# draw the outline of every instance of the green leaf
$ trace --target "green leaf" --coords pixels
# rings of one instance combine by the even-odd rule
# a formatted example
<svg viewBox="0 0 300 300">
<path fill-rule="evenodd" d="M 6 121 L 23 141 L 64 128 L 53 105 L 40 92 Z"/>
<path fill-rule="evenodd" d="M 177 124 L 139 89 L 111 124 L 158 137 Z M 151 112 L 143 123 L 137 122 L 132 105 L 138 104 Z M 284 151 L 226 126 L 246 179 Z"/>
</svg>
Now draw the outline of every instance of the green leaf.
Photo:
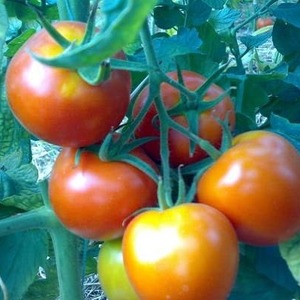
<svg viewBox="0 0 300 300">
<path fill-rule="evenodd" d="M 191 0 L 193 1 L 189 1 L 189 5 L 188 5 L 186 22 L 188 26 L 194 27 L 195 26 L 199 26 L 205 22 L 206 22 L 209 17 L 212 10 L 211 6 L 210 6 L 205 2 L 201 0 Z"/>
<path fill-rule="evenodd" d="M 210 24 L 211 23 L 206 23 L 199 27 L 198 29 L 199 35 L 203 42 L 203 43 L 200 48 L 201 54 L 203 54 L 207 57 L 212 59 L 213 61 L 221 63 L 222 62 L 227 60 L 226 45 L 221 39 L 220 35 L 218 35 L 214 29 Z"/>
<path fill-rule="evenodd" d="M 227 8 L 224 8 L 220 10 L 216 10 L 212 11 L 210 17 L 208 21 L 214 28 L 217 32 L 228 30 L 234 23 L 234 22 L 238 20 L 241 14 L 239 10 Z"/>
<path fill-rule="evenodd" d="M 286 55 L 290 55 L 300 51 L 299 44 L 300 46 L 300 28 L 298 28 L 288 23 L 284 23 L 283 21 L 276 21 L 273 27 L 272 39 L 275 47 L 281 54 Z"/>
<path fill-rule="evenodd" d="M 34 230 L 36 231 L 31 231 L 19 233 L 3 237 L 0 238 L 0 275 L 8 291 L 10 300 L 20 300 L 34 279 L 38 271 L 39 266 L 45 264 L 48 252 L 48 234 L 44 231 Z M 3 300 L 3 296 L 0 292 L 0 299 Z"/>
<path fill-rule="evenodd" d="M 58 299 L 59 294 L 58 285 L 58 280 L 56 266 L 53 258 L 49 258 L 46 263 L 43 267 L 42 271 L 45 277 L 36 276 L 35 280 L 30 286 L 26 293 L 21 300 L 49 300 Z"/>
<path fill-rule="evenodd" d="M 28 29 L 21 34 L 10 42 L 9 44 L 8 42 L 8 48 L 5 54 L 7 57 L 11 58 L 28 39 L 36 32 L 34 29 Z"/>
<path fill-rule="evenodd" d="M 299 136 L 300 128 L 300 124 L 298 123 L 292 123 L 287 119 L 278 115 L 272 114 L 271 113 L 270 120 L 270 124 L 271 130 L 283 136 L 284 137 L 293 144 L 296 149 L 300 152 L 300 134 Z"/>
<path fill-rule="evenodd" d="M 222 9 L 226 1 L 224 0 L 203 0 L 206 4 L 213 8 L 218 9 Z"/>
<path fill-rule="evenodd" d="M 276 18 L 281 20 L 294 26 L 300 28 L 300 17 L 299 19 L 300 11 L 300 4 L 298 3 L 285 3 L 281 4 L 277 7 L 271 10 L 271 11 Z"/>
<path fill-rule="evenodd" d="M 22 153 L 22 163 L 29 163 L 31 160 L 31 151 L 30 136 L 17 122 L 11 112 L 8 106 L 6 97 L 5 88 L 5 77 L 3 73 L 0 77 L 0 139 L 1 143 L 0 152 L 0 163 L 4 156 L 12 152 L 19 151 Z M 1 162 L 0 167 L 1 169 Z"/>
<path fill-rule="evenodd" d="M 299 66 L 293 71 L 295 72 L 290 72 L 287 77 L 286 77 L 284 81 L 289 84 L 291 84 L 296 87 L 300 90 L 300 66 Z"/>
<path fill-rule="evenodd" d="M 254 121 L 259 108 L 266 104 L 269 100 L 268 95 L 262 86 L 254 80 L 251 80 L 251 78 L 247 78 L 245 82 L 241 110 L 240 112 L 246 115 Z"/>
<path fill-rule="evenodd" d="M 16 17 L 22 21 L 29 21 L 34 20 L 36 19 L 36 15 L 34 11 L 26 5 L 25 1 L 16 2 L 10 1 L 6 1 L 5 5 L 9 14 L 9 16 Z"/>
<path fill-rule="evenodd" d="M 34 209 L 42 206 L 43 202 L 41 194 L 39 192 L 33 193 L 35 192 L 26 191 L 21 195 L 13 195 L 2 200 L 1 203 L 4 205 L 12 206 L 26 211 Z"/>
<path fill-rule="evenodd" d="M 8 19 L 6 11 L 4 4 L 1 4 L 0 2 L 0 73 L 2 73 L 2 68 L 3 52 L 3 48 L 6 38 L 6 34 L 8 27 Z"/>
<path fill-rule="evenodd" d="M 62 67 L 74 69 L 81 67 L 89 66 L 97 64 L 110 57 L 127 45 L 135 40 L 137 35 L 148 15 L 154 7 L 157 1 L 157 0 L 140 1 L 128 0 L 118 1 L 120 0 L 104 0 L 102 4 L 103 10 L 102 8 L 106 20 L 101 32 L 94 37 L 91 41 L 83 45 L 79 45 L 71 49 L 67 49 L 63 54 L 52 59 L 47 59 L 33 54 L 40 62 L 57 67 Z"/>
<path fill-rule="evenodd" d="M 23 210 L 21 210 L 15 207 L 5 206 L 0 204 L 0 220 L 3 219 L 4 219 L 11 216 L 16 214 L 19 213 L 23 212 Z"/>
<path fill-rule="evenodd" d="M 154 18 L 156 26 L 163 29 L 169 29 L 174 27 L 177 26 L 179 27 L 183 25 L 184 21 L 184 16 L 180 9 L 179 8 L 172 5 L 172 7 L 168 6 L 157 6 L 154 10 Z"/>
<path fill-rule="evenodd" d="M 249 49 L 263 45 L 265 43 L 271 38 L 272 34 L 272 28 L 270 28 L 270 29 L 266 31 L 259 34 L 243 36 L 240 37 L 241 42 Z"/>
<path fill-rule="evenodd" d="M 251 258 L 247 256 L 242 254 L 240 255 L 239 270 L 235 285 L 230 295 L 229 300 L 270 300 L 291 300 L 293 295 L 291 291 L 286 288 L 279 285 L 270 278 L 264 274 L 260 273 L 256 268 Z M 269 264 L 265 264 L 265 268 L 271 267 L 272 262 L 269 262 Z M 278 269 L 277 272 L 281 272 Z"/>
<path fill-rule="evenodd" d="M 0 203 L 4 205 L 13 206 L 17 207 L 24 210 L 30 210 L 41 206 L 42 201 L 39 188 L 37 184 L 38 172 L 36 168 L 33 164 L 25 164 L 18 166 L 10 165 L 7 169 L 7 165 L 3 164 L 0 173 L 0 180 L 1 184 L 0 193 Z M 9 156 L 12 160 L 16 160 L 14 156 L 18 154 L 14 153 Z"/>
<path fill-rule="evenodd" d="M 288 241 L 280 244 L 279 246 L 280 252 L 282 256 L 285 260 L 296 281 L 298 282 L 298 285 L 300 285 L 300 255 L 299 257 L 300 249 L 300 234 L 298 234 Z"/>
<path fill-rule="evenodd" d="M 156 54 L 158 60 L 161 64 L 162 70 L 169 70 L 175 68 L 175 62 L 174 58 L 178 56 L 185 55 L 191 53 L 199 53 L 199 47 L 201 46 L 202 42 L 200 38 L 196 29 L 181 28 L 178 32 L 177 35 L 167 38 L 166 37 L 156 38 L 153 40 L 153 44 Z M 141 62 L 145 62 L 145 55 L 143 51 L 139 51 L 135 56 L 130 58 L 132 60 Z"/>
</svg>

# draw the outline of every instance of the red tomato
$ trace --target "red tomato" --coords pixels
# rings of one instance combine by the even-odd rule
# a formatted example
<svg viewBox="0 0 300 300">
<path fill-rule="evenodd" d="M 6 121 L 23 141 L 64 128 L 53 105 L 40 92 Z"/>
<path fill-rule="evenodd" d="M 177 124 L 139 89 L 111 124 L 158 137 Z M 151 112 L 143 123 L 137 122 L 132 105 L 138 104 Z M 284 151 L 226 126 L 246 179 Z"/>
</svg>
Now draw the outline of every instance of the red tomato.
<svg viewBox="0 0 300 300">
<path fill-rule="evenodd" d="M 97 270 L 100 283 L 102 289 L 109 300 L 139 300 L 129 280 L 124 266 L 122 248 L 122 238 L 104 242 L 101 246 L 98 257 Z"/>
<path fill-rule="evenodd" d="M 48 58 L 61 54 L 63 50 L 49 35 L 47 31 L 43 29 L 30 38 L 12 59 L 9 65 L 6 76 L 7 97 L 11 108 L 16 117 L 24 127 L 34 135 L 48 142 L 64 146 L 79 147 L 89 145 L 101 141 L 104 137 L 113 127 L 117 127 L 123 118 L 128 108 L 131 84 L 130 75 L 127 71 L 113 70 L 109 79 L 96 86 L 89 85 L 79 77 L 78 73 L 74 70 L 50 67 L 40 63 L 31 56 L 29 51 Z M 86 24 L 78 22 L 63 21 L 55 23 L 55 28 L 67 39 L 74 42 L 80 42 L 84 35 Z M 126 58 L 121 51 L 116 57 L 122 59 Z"/>
<path fill-rule="evenodd" d="M 113 239 L 122 236 L 124 230 L 123 221 L 137 210 L 143 207 L 155 206 L 157 202 L 157 197 L 156 193 L 157 185 L 153 180 L 140 170 L 127 163 L 116 161 L 101 161 L 96 154 L 88 151 L 82 152 L 77 166 L 75 162 L 76 149 L 64 148 L 58 157 L 54 165 L 49 183 L 49 196 L 53 209 L 62 223 L 72 232 L 86 239 L 102 240 Z M 132 153 L 146 162 L 153 165 L 153 163 L 140 148 Z"/>
<path fill-rule="evenodd" d="M 269 17 L 266 17 L 262 18 L 258 18 L 256 22 L 256 28 L 258 29 L 268 26 L 273 25 L 274 23 L 273 19 Z"/>
<path fill-rule="evenodd" d="M 289 239 L 300 230 L 300 155 L 288 141 L 276 134 L 265 131 L 252 131 L 237 136 L 234 140 L 234 146 L 222 155 L 211 168 L 207 170 L 199 182 L 197 194 L 198 201 L 212 206 L 224 213 L 231 221 L 235 228 L 240 240 L 252 245 L 271 245 Z"/>
<path fill-rule="evenodd" d="M 239 254 L 236 234 L 231 224 L 223 214 L 209 206 L 196 203 L 189 203 L 176 206 L 163 211 L 155 210 L 150 210 L 135 217 L 127 226 L 123 238 L 123 255 L 125 267 L 130 281 L 141 300 L 158 300 L 162 299 L 183 300 L 207 299 L 214 300 L 225 300 L 233 286 L 237 270 Z"/>
<path fill-rule="evenodd" d="M 198 135 L 204 139 L 209 140 L 214 146 L 219 146 L 222 138 L 222 129 L 217 120 L 218 118 L 224 120 L 228 113 L 231 129 L 233 129 L 235 122 L 234 105 L 229 97 L 225 97 L 222 101 L 213 108 L 203 113 L 199 114 L 199 130 Z M 170 164 L 175 167 L 181 164 L 189 164 L 197 161 L 207 156 L 207 154 L 199 146 L 191 157 L 190 152 L 190 140 L 177 131 L 170 129 L 169 134 L 170 160 Z M 145 137 L 159 137 L 160 133 L 157 124 L 153 126 L 153 118 L 157 116 L 157 111 L 154 103 L 136 131 L 136 137 L 140 138 Z M 166 83 L 162 83 L 160 92 L 163 101 L 166 108 L 169 109 L 177 105 L 180 101 L 180 94 L 178 90 Z M 204 83 L 206 79 L 202 76 L 196 73 L 188 71 L 182 71 L 182 75 L 186 87 L 191 90 L 195 90 Z M 150 157 L 157 161 L 160 161 L 160 146 L 159 139 L 146 143 L 143 147 Z M 225 92 L 219 86 L 212 84 L 204 97 L 204 101 L 211 101 Z M 134 108 L 134 117 L 138 114 L 144 105 L 147 99 L 149 91 L 149 85 L 140 94 Z M 184 115 L 173 116 L 174 121 L 187 128 L 187 121 Z M 178 80 L 177 72 L 172 72 L 167 75 L 175 80 Z"/>
</svg>

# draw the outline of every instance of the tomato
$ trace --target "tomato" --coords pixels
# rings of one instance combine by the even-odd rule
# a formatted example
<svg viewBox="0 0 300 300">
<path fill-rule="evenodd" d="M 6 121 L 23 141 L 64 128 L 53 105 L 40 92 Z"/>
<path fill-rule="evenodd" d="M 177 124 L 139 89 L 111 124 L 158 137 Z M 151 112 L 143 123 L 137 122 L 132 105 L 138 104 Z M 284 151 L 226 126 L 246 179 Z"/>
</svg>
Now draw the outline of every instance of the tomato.
<svg viewBox="0 0 300 300">
<path fill-rule="evenodd" d="M 212 206 L 224 213 L 230 219 L 236 230 L 240 240 L 251 245 L 269 245 L 276 244 L 290 238 L 300 230 L 300 156 L 294 147 L 286 140 L 277 134 L 265 131 L 251 131 L 237 136 L 234 140 L 234 146 L 222 155 L 211 168 L 206 171 L 198 183 L 197 192 L 198 201 Z"/>
<path fill-rule="evenodd" d="M 143 207 L 156 205 L 157 201 L 157 185 L 150 177 L 135 167 L 127 163 L 118 161 L 102 161 L 95 153 L 87 151 L 82 151 L 78 164 L 75 164 L 76 149 L 70 148 L 64 148 L 57 158 L 53 168 L 49 183 L 49 197 L 54 211 L 62 223 L 72 232 L 79 236 L 87 239 L 102 240 L 113 239 L 122 236 L 124 230 L 123 221 L 137 210 Z M 132 153 L 149 164 L 154 164 L 141 149 L 137 149 Z"/>
<path fill-rule="evenodd" d="M 139 300 L 129 280 L 124 266 L 122 248 L 122 238 L 113 240 L 107 241 L 102 244 L 99 252 L 98 259 L 97 267 L 98 275 L 101 287 L 105 294 L 108 299 L 113 300 Z"/>
<path fill-rule="evenodd" d="M 222 101 L 213 108 L 200 114 L 198 119 L 199 127 L 198 135 L 204 139 L 209 140 L 214 146 L 219 146 L 222 138 L 222 129 L 217 120 L 218 118 L 224 120 L 228 113 L 231 129 L 233 129 L 235 122 L 234 105 L 229 97 L 225 97 Z M 181 164 L 189 164 L 197 161 L 208 155 L 200 147 L 196 147 L 196 151 L 190 156 L 190 140 L 177 131 L 170 129 L 169 134 L 170 164 L 175 167 Z M 153 118 L 157 117 L 157 111 L 154 104 L 153 104 L 138 128 L 136 132 L 136 137 L 141 138 L 150 136 L 159 138 L 160 135 L 159 128 L 153 123 Z M 180 102 L 180 94 L 178 90 L 166 83 L 162 83 L 160 91 L 163 103 L 167 109 L 174 107 Z M 202 76 L 196 73 L 189 71 L 182 71 L 185 86 L 191 90 L 195 90 L 204 83 L 206 79 Z M 143 147 L 150 157 L 157 161 L 160 161 L 160 144 L 158 138 L 145 144 Z M 225 92 L 219 86 L 212 84 L 208 90 L 204 97 L 204 101 L 211 101 Z M 139 95 L 135 105 L 133 114 L 136 116 L 144 105 L 147 99 L 149 91 L 149 85 Z M 172 118 L 184 127 L 188 127 L 185 115 L 179 115 Z M 167 75 L 175 80 L 178 80 L 177 72 L 172 72 Z"/>
<path fill-rule="evenodd" d="M 239 254 L 236 234 L 231 224 L 225 216 L 215 209 L 204 204 L 192 203 L 186 203 L 164 210 L 149 210 L 138 215 L 127 225 L 123 238 L 123 255 L 125 267 L 130 281 L 141 300 L 156 300 L 165 299 L 180 300 L 184 299 L 189 300 L 202 299 L 225 300 L 233 286 L 237 270 Z"/>
<path fill-rule="evenodd" d="M 269 17 L 266 17 L 262 18 L 258 18 L 256 22 L 256 28 L 258 29 L 268 26 L 273 25 L 274 23 L 273 19 Z"/>
<path fill-rule="evenodd" d="M 127 71 L 113 70 L 109 79 L 96 86 L 90 85 L 83 81 L 75 70 L 50 67 L 39 62 L 32 57 L 29 51 L 44 57 L 50 58 L 62 53 L 63 49 L 51 38 L 45 29 L 43 29 L 30 38 L 12 59 L 8 67 L 6 78 L 7 97 L 12 111 L 21 124 L 30 132 L 39 138 L 51 143 L 63 146 L 77 147 L 86 146 L 101 141 L 108 132 L 119 125 L 127 110 L 129 102 L 131 82 L 130 75 Z M 86 27 L 85 23 L 67 21 L 61 21 L 54 24 L 56 28 L 68 41 L 79 42 L 83 37 Z M 115 56 L 120 59 L 125 59 L 124 53 L 120 52 Z"/>
</svg>

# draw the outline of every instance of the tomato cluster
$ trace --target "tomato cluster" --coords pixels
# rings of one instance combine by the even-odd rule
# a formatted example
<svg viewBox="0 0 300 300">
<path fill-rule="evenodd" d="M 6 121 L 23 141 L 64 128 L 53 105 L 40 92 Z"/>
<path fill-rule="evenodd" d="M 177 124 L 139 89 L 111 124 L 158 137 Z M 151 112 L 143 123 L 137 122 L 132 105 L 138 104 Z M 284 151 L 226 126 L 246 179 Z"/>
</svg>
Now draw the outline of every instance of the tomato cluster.
<svg viewBox="0 0 300 300">
<path fill-rule="evenodd" d="M 223 300 L 227 298 L 234 284 L 238 268 L 239 256 L 238 242 L 261 246 L 277 244 L 290 238 L 300 230 L 300 201 L 298 196 L 300 189 L 300 155 L 289 142 L 277 134 L 266 131 L 251 131 L 235 136 L 228 150 L 219 153 L 225 125 L 231 132 L 235 126 L 235 116 L 234 103 L 221 87 L 211 83 L 198 102 L 191 104 L 170 81 L 179 83 L 193 96 L 199 96 L 198 92 L 207 79 L 194 72 L 183 70 L 179 79 L 178 72 L 167 73 L 170 82 L 163 82 L 160 86 L 160 99 L 165 111 L 172 121 L 185 130 L 190 130 L 189 113 L 197 117 L 197 130 L 193 135 L 210 143 L 220 155 L 205 171 L 197 183 L 197 190 L 193 203 L 178 203 L 165 209 L 158 206 L 166 199 L 158 199 L 157 182 L 142 168 L 125 160 L 107 159 L 98 154 L 104 138 L 121 123 L 129 110 L 131 83 L 129 72 L 122 70 L 112 70 L 108 79 L 94 86 L 88 84 L 73 70 L 50 67 L 40 63 L 30 55 L 30 51 L 45 57 L 53 57 L 65 51 L 45 30 L 41 30 L 30 39 L 13 58 L 9 66 L 6 79 L 9 104 L 16 117 L 25 128 L 35 136 L 63 147 L 54 165 L 49 183 L 49 196 L 51 205 L 59 220 L 73 233 L 83 238 L 103 241 L 98 259 L 98 270 L 102 287 L 110 300 L 127 299 L 204 299 Z M 161 133 L 158 107 L 153 103 L 130 137 L 134 139 L 146 138 L 144 143 L 126 153 L 159 174 L 161 162 Z M 209 151 L 197 145 L 191 152 L 191 138 L 170 125 L 168 132 L 169 165 L 173 168 L 200 162 L 209 155 Z M 83 38 L 86 26 L 82 22 L 57 22 L 54 27 L 71 43 L 79 43 Z M 135 120 L 149 100 L 149 84 L 140 93 L 133 105 L 131 120 Z M 203 110 L 199 108 L 217 99 L 215 106 Z M 115 57 L 125 59 L 124 52 L 118 52 Z"/>
</svg>

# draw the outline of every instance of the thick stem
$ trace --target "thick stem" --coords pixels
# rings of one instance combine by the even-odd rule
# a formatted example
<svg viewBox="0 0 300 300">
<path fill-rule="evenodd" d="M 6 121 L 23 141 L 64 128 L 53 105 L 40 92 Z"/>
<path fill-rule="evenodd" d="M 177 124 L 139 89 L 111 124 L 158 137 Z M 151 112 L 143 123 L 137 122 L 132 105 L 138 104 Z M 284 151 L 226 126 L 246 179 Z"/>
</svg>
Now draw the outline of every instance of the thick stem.
<svg viewBox="0 0 300 300">
<path fill-rule="evenodd" d="M 59 284 L 60 300 L 79 300 L 83 299 L 80 271 L 81 269 L 79 257 L 79 238 L 75 236 L 66 229 L 58 220 L 51 207 L 51 204 L 48 195 L 48 182 L 46 180 L 40 183 L 40 188 L 43 201 L 45 205 L 41 210 L 45 211 L 48 215 L 44 216 L 45 224 L 45 228 L 49 231 L 52 241 L 54 249 Z"/>
<path fill-rule="evenodd" d="M 12 216 L 1 220 L 0 225 L 0 236 L 3 236 L 23 231 L 35 229 L 47 229 L 52 227 L 58 222 L 52 210 L 45 207 L 37 209 L 23 213 Z"/>
<path fill-rule="evenodd" d="M 3 236 L 19 232 L 35 229 L 47 229 L 51 236 L 53 243 L 55 254 L 59 284 L 60 296 L 60 300 L 81 300 L 82 296 L 80 272 L 80 263 L 78 255 L 78 245 L 79 239 L 64 228 L 60 223 L 52 210 L 44 206 L 41 208 L 23 213 L 1 220 L 0 225 L 0 236 Z"/>
<path fill-rule="evenodd" d="M 90 0 L 79 0 L 81 1 L 75 0 L 57 0 L 57 3 L 59 12 L 59 16 L 60 20 L 66 20 L 79 21 L 86 22 L 88 19 L 90 8 Z"/>
<path fill-rule="evenodd" d="M 82 287 L 81 280 L 80 271 L 79 248 L 79 238 L 73 235 L 60 224 L 56 224 L 58 225 L 49 230 L 52 239 L 54 250 L 56 262 L 59 285 L 60 296 L 60 300 L 79 300 L 83 299 Z"/>
</svg>

